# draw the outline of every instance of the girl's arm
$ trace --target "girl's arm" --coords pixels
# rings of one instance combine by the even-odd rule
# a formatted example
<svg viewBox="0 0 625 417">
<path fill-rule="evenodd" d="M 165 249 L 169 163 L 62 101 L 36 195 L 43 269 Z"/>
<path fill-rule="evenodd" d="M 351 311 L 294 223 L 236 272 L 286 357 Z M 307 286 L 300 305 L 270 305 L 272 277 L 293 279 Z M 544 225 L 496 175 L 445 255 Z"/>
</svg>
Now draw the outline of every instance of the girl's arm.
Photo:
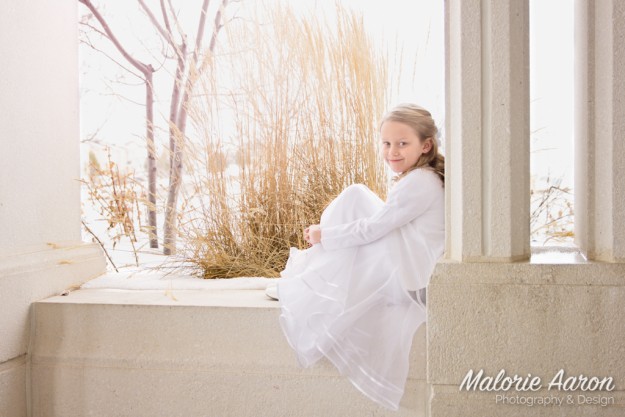
<svg viewBox="0 0 625 417">
<path fill-rule="evenodd" d="M 352 222 L 321 228 L 321 243 L 324 249 L 329 250 L 338 249 L 365 244 L 378 239 L 395 229 L 405 225 L 425 212 L 436 199 L 440 197 L 443 190 L 441 181 L 434 172 L 424 169 L 417 169 L 412 171 L 397 183 L 390 191 L 386 202 L 377 213 L 371 216 L 358 219 Z"/>
</svg>

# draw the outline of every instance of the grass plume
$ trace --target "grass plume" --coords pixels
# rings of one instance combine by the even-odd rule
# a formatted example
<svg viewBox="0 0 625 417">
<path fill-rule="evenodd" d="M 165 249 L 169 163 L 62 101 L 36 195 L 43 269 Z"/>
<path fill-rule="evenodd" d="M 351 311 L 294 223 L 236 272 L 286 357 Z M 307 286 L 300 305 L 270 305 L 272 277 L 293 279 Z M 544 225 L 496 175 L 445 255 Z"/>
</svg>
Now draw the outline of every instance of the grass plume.
<svg viewBox="0 0 625 417">
<path fill-rule="evenodd" d="M 259 9 L 253 21 L 229 26 L 223 51 L 240 51 L 216 56 L 213 64 L 230 70 L 230 80 L 202 79 L 201 99 L 195 100 L 189 114 L 200 139 L 193 142 L 187 166 L 192 185 L 186 188 L 180 233 L 186 243 L 184 257 L 199 267 L 199 274 L 205 278 L 249 276 L 278 277 L 288 258 L 290 246 L 304 248 L 302 229 L 317 222 L 325 206 L 350 183 L 365 183 L 385 199 L 386 181 L 383 165 L 376 150 L 378 120 L 386 107 L 387 76 L 386 63 L 364 31 L 362 18 L 337 6 L 335 22 L 313 16 L 299 17 L 288 6 L 281 5 L 268 9 Z"/>
</svg>

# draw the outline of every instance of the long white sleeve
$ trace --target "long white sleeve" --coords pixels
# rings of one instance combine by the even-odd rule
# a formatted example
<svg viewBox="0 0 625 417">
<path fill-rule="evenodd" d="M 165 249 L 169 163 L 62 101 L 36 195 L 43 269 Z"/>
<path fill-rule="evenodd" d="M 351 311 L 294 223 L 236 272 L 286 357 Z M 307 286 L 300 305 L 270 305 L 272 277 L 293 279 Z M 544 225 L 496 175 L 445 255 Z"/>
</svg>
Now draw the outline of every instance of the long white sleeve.
<svg viewBox="0 0 625 417">
<path fill-rule="evenodd" d="M 387 200 L 380 210 L 370 217 L 364 217 L 351 222 L 332 226 L 321 227 L 321 244 L 325 250 L 332 250 L 365 244 L 378 239 L 395 229 L 404 225 L 426 212 L 435 200 L 444 192 L 441 181 L 435 173 L 426 169 L 415 169 L 402 178 L 389 192 Z"/>
</svg>

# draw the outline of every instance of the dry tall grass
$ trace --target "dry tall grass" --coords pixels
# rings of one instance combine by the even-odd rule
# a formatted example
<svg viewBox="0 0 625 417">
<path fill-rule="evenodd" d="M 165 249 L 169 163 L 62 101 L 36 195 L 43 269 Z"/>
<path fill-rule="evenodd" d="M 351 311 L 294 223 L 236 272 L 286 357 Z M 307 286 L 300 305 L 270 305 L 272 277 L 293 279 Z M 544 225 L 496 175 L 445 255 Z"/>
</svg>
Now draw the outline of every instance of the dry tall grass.
<svg viewBox="0 0 625 417">
<path fill-rule="evenodd" d="M 191 160 L 187 161 L 188 175 L 193 178 L 193 186 L 186 189 L 180 232 L 187 245 L 183 250 L 185 258 L 198 266 L 204 278 L 251 276 L 277 277 L 284 267 L 291 247 L 305 248 L 302 231 L 308 225 L 318 223 L 324 207 L 350 183 L 365 183 L 385 199 L 386 179 L 382 162 L 377 153 L 377 123 L 386 107 L 387 77 L 386 63 L 366 35 L 361 18 L 337 6 L 335 23 L 312 16 L 299 17 L 288 7 L 280 6 L 271 10 L 260 9 L 254 20 L 228 26 L 227 41 L 221 50 L 242 52 L 216 56 L 214 62 L 222 74 L 226 67 L 232 78 L 224 80 L 203 79 L 201 100 L 195 100 L 189 114 L 202 140 L 192 144 Z M 224 154 L 228 154 L 233 164 L 226 168 Z"/>
</svg>

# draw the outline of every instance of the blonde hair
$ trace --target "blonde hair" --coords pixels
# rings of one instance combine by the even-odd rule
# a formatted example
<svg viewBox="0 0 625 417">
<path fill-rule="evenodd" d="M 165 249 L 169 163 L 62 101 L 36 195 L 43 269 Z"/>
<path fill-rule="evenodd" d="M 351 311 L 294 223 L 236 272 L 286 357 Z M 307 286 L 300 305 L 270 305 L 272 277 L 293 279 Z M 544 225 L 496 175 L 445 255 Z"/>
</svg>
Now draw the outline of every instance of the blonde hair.
<svg viewBox="0 0 625 417">
<path fill-rule="evenodd" d="M 383 116 L 380 127 L 387 121 L 396 121 L 410 126 L 418 136 L 422 143 L 430 139 L 432 146 L 428 152 L 422 154 L 414 165 L 393 179 L 397 181 L 404 177 L 409 172 L 418 168 L 424 168 L 429 169 L 437 174 L 444 184 L 445 174 L 445 157 L 438 152 L 438 144 L 437 139 L 438 129 L 429 111 L 418 105 L 409 103 L 405 103 L 397 106 Z"/>
</svg>

